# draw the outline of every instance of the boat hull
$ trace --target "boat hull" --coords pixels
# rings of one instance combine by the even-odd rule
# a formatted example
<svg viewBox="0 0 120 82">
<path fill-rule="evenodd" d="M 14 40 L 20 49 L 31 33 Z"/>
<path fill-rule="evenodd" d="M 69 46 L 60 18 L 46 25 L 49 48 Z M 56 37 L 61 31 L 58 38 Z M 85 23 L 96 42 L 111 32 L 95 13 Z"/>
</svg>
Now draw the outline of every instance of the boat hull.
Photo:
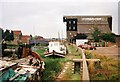
<svg viewBox="0 0 120 82">
<path fill-rule="evenodd" d="M 63 53 L 61 53 L 53 51 L 54 52 L 48 52 L 44 54 L 46 58 L 47 57 L 60 57 L 64 58 L 65 56 L 65 54 Z"/>
</svg>

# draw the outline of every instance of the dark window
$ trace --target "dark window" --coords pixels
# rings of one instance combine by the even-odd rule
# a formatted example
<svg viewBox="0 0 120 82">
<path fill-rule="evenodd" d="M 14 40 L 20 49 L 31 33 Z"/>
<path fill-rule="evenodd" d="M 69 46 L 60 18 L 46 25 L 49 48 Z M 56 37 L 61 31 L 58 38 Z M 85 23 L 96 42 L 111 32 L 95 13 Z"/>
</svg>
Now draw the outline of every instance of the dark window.
<svg viewBox="0 0 120 82">
<path fill-rule="evenodd" d="M 71 26 L 69 26 L 69 30 L 71 30 Z"/>
<path fill-rule="evenodd" d="M 76 29 L 74 25 L 73 30 L 75 30 Z"/>
<path fill-rule="evenodd" d="M 67 27 L 67 31 L 77 31 L 77 19 L 67 19 L 66 17 Z"/>
</svg>

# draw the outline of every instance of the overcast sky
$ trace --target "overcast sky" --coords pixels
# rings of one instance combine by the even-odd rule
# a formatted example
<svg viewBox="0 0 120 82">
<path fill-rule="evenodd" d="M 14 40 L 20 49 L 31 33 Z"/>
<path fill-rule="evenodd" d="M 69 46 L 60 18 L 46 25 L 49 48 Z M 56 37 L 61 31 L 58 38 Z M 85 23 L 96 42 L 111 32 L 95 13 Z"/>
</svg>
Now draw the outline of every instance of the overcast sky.
<svg viewBox="0 0 120 82">
<path fill-rule="evenodd" d="M 54 37 L 58 37 L 58 32 L 62 35 L 63 32 L 63 37 L 66 37 L 66 27 L 64 23 L 63 22 L 63 16 L 66 15 L 71 15 L 73 16 L 78 15 L 76 16 L 85 15 L 112 15 L 113 19 L 113 32 L 117 34 L 118 34 L 118 1 L 120 0 L 58 0 L 37 0 L 1 0 L 0 5 L 0 16 L 1 20 L 0 21 L 0 26 L 5 29 L 16 30 L 20 30 L 25 34 L 39 35 L 44 37 L 47 38 Z"/>
</svg>

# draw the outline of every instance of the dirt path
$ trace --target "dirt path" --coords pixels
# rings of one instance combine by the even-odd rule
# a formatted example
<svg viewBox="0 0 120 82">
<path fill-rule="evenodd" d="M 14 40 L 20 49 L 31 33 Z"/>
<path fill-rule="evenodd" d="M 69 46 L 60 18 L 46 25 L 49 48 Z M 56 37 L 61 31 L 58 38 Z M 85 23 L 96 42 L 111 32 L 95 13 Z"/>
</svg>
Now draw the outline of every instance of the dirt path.
<svg viewBox="0 0 120 82">
<path fill-rule="evenodd" d="M 120 58 L 120 48 L 116 47 L 97 47 L 97 49 L 91 52 L 101 55 L 104 55 L 108 57 L 116 58 L 116 60 L 119 56 Z"/>
<path fill-rule="evenodd" d="M 71 61 L 69 61 L 65 63 L 64 67 L 59 75 L 58 74 L 57 80 L 69 80 L 76 79 L 75 77 L 79 77 L 81 76 L 76 74 L 76 75 L 73 74 L 74 70 L 73 68 L 74 68 L 73 62 Z M 81 53 L 75 50 L 78 50 L 71 45 L 67 45 L 68 51 L 68 56 L 67 54 L 66 59 L 71 60 L 75 57 L 75 56 L 80 54 Z M 79 57 L 78 55 L 77 57 Z M 77 78 L 78 79 L 80 78 Z"/>
<path fill-rule="evenodd" d="M 72 67 L 72 62 L 68 62 L 66 63 L 65 64 L 65 65 L 63 69 L 57 78 L 57 80 L 66 80 L 66 75 L 69 69 L 72 74 L 71 65 Z"/>
</svg>

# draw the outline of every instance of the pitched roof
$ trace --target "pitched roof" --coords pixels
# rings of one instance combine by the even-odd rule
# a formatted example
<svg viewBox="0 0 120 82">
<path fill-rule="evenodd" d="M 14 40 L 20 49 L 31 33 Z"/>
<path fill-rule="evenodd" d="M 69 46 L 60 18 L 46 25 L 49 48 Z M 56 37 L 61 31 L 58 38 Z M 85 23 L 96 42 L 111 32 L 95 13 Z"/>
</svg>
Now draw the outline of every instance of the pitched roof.
<svg viewBox="0 0 120 82">
<path fill-rule="evenodd" d="M 14 36 L 18 36 L 22 33 L 21 30 L 12 30 L 14 35 Z"/>
<path fill-rule="evenodd" d="M 20 38 L 23 39 L 29 39 L 31 37 L 28 35 L 24 35 Z"/>
<path fill-rule="evenodd" d="M 38 36 L 34 39 L 39 40 L 43 40 L 45 39 L 41 36 Z"/>
<path fill-rule="evenodd" d="M 29 35 L 25 35 L 21 36 L 21 39 L 22 43 L 27 43 L 29 41 L 30 37 Z"/>
<path fill-rule="evenodd" d="M 78 32 L 81 33 L 91 33 L 93 31 L 93 27 L 88 26 L 87 28 L 87 26 L 83 26 L 82 28 L 82 26 L 78 26 Z M 110 28 L 106 26 L 107 27 L 101 27 L 103 26 L 100 27 L 99 25 L 98 29 L 103 33 L 111 33 L 111 32 Z"/>
</svg>

